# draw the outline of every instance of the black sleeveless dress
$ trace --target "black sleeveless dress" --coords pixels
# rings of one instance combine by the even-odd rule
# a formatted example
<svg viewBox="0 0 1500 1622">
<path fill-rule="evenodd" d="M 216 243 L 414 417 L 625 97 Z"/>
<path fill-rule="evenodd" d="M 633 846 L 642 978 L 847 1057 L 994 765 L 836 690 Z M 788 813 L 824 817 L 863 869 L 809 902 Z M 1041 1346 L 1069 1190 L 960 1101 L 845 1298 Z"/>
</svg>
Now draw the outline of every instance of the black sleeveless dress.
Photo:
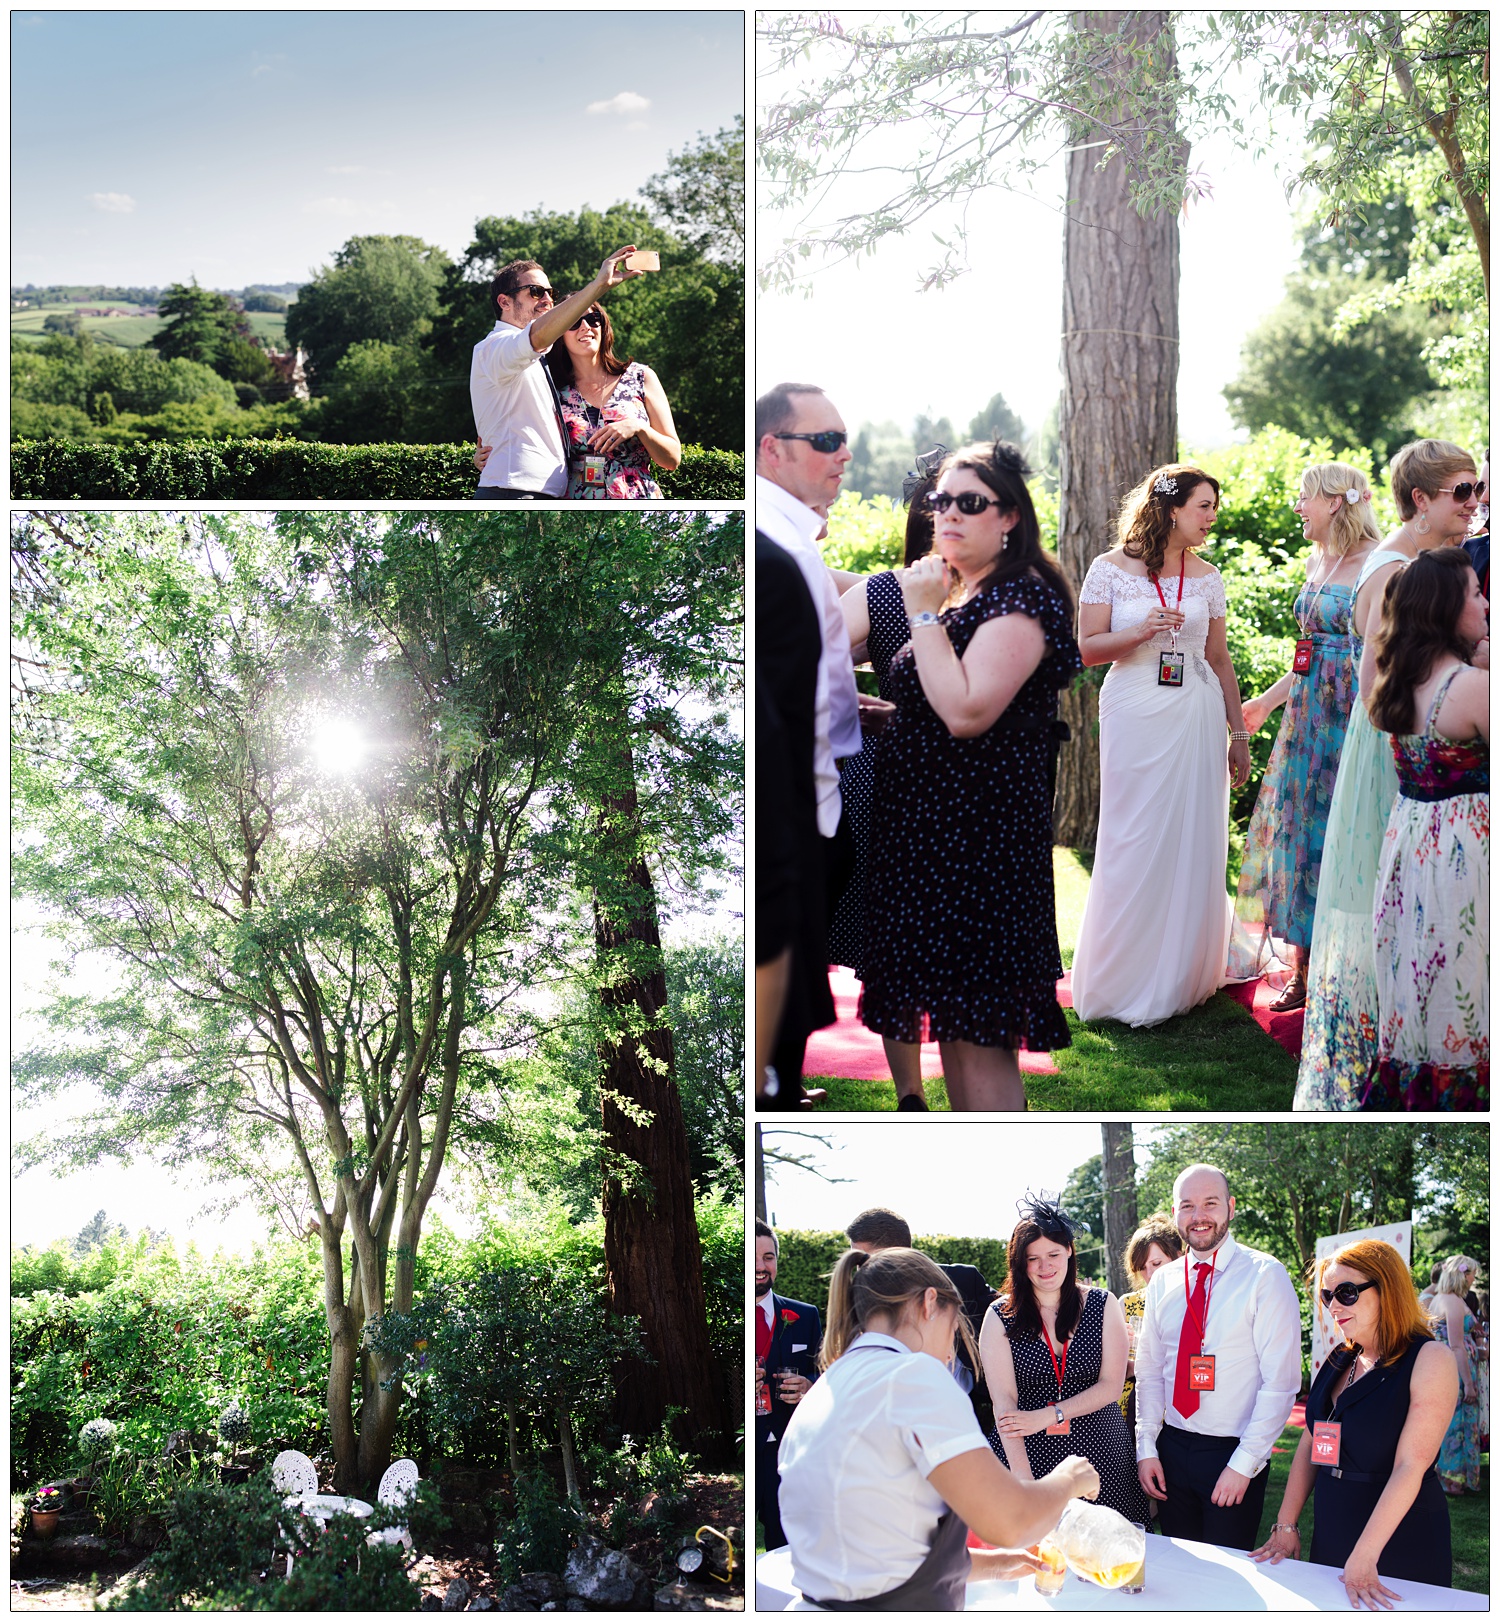
<svg viewBox="0 0 1500 1622">
<path fill-rule="evenodd" d="M 1092 1463 L 1100 1476 L 1099 1502 L 1110 1506 L 1132 1522 L 1148 1525 L 1148 1500 L 1139 1482 L 1133 1442 L 1118 1403 L 1111 1401 L 1092 1413 L 1071 1418 L 1068 1436 L 1036 1433 L 1023 1438 L 1034 1480 L 1053 1472 L 1067 1456 L 1082 1456 Z M 1013 1323 L 998 1300 L 991 1308 L 1006 1329 L 1016 1377 L 1019 1409 L 1030 1413 L 1058 1402 L 1058 1384 L 1052 1356 L 1042 1338 L 1018 1342 Z M 1073 1397 L 1098 1382 L 1101 1370 L 1105 1291 L 1090 1288 L 1085 1297 L 1081 1318 L 1069 1341 L 1062 1398 Z M 997 1432 L 987 1438 L 995 1455 L 1006 1463 Z M 1015 1438 L 1008 1438 L 1006 1446 L 1015 1447 Z"/>
<path fill-rule="evenodd" d="M 858 754 L 838 761 L 842 801 L 854 842 L 855 858 L 852 876 L 828 926 L 828 954 L 830 962 L 850 967 L 858 978 L 863 979 L 865 924 L 873 792 L 875 735 L 867 735 Z M 911 631 L 896 573 L 887 570 L 869 577 L 864 586 L 870 629 L 866 647 L 883 698 L 890 700 L 889 683 L 890 664 L 895 654 L 910 641 Z"/>
<path fill-rule="evenodd" d="M 1409 1412 L 1411 1372 L 1425 1340 L 1416 1340 L 1393 1367 L 1379 1366 L 1358 1378 L 1330 1409 L 1329 1395 L 1348 1365 L 1337 1351 L 1320 1370 L 1306 1404 L 1306 1426 L 1330 1419 L 1341 1423 L 1339 1474 L 1318 1465 L 1314 1493 L 1314 1522 L 1310 1560 L 1337 1568 L 1344 1566 L 1393 1472 L 1399 1439 Z M 1447 1503 L 1434 1469 L 1428 1469 L 1413 1503 L 1389 1539 L 1376 1564 L 1384 1580 L 1402 1579 L 1450 1587 L 1452 1580 L 1451 1533 Z"/>
</svg>

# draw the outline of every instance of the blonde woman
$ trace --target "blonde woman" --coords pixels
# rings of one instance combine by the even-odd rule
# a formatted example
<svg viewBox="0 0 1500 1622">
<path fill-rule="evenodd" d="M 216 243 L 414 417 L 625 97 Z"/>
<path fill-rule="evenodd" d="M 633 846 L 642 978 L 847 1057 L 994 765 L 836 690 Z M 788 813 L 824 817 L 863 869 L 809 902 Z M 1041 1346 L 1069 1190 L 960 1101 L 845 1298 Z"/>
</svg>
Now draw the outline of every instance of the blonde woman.
<svg viewBox="0 0 1500 1622">
<path fill-rule="evenodd" d="M 1277 960 L 1289 966 L 1290 976 L 1271 1009 L 1282 1013 L 1302 1007 L 1306 999 L 1306 967 L 1329 809 L 1356 686 L 1352 628 L 1355 587 L 1364 563 L 1381 539 L 1366 475 L 1352 465 L 1334 461 L 1307 469 L 1295 507 L 1311 549 L 1294 611 L 1299 631 L 1292 667 L 1270 690 L 1244 703 L 1245 729 L 1254 734 L 1281 705 L 1285 710 L 1248 830 L 1228 962 L 1229 980 L 1255 979 Z"/>
<path fill-rule="evenodd" d="M 1360 703 L 1353 705 L 1328 818 L 1307 973 L 1308 992 L 1294 1109 L 1355 1110 L 1375 1059 L 1378 1006 L 1375 977 L 1373 924 L 1382 841 L 1398 787 L 1390 740 L 1372 727 L 1366 708 L 1374 681 L 1374 643 L 1387 581 L 1421 552 L 1461 544 L 1479 502 L 1478 477 L 1472 455 L 1450 442 L 1423 439 L 1400 449 L 1390 464 L 1390 489 L 1404 523 L 1366 558 L 1356 585 L 1353 613 L 1353 654 L 1359 673 Z"/>
<path fill-rule="evenodd" d="M 1451 1496 L 1481 1490 L 1480 1408 L 1475 1336 L 1476 1321 L 1463 1298 L 1478 1277 L 1478 1263 L 1472 1258 L 1458 1254 L 1447 1259 L 1428 1310 L 1436 1338 L 1449 1348 L 1457 1362 L 1461 1396 L 1437 1455 L 1436 1470 L 1444 1492 Z"/>
</svg>

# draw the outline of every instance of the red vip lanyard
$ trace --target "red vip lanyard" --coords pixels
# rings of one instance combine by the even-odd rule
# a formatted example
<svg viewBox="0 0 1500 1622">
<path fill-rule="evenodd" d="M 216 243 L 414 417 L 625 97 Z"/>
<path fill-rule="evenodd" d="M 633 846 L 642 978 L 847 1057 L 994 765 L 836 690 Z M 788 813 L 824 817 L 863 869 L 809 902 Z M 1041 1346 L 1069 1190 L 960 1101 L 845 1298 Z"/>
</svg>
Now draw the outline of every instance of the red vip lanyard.
<svg viewBox="0 0 1500 1622">
<path fill-rule="evenodd" d="M 1069 1348 L 1068 1343 L 1060 1343 L 1061 1361 L 1055 1351 L 1044 1323 L 1042 1329 L 1043 1337 L 1051 1358 L 1058 1383 L 1058 1405 L 1063 1401 L 1063 1387 Z"/>
<path fill-rule="evenodd" d="M 1198 1328 L 1200 1349 L 1206 1336 L 1206 1321 L 1211 1301 L 1211 1296 L 1216 1274 L 1217 1249 L 1209 1264 L 1209 1272 L 1204 1284 L 1204 1300 L 1202 1317 L 1199 1318 L 1193 1308 L 1191 1294 L 1188 1290 L 1188 1275 L 1189 1259 L 1192 1254 L 1190 1248 L 1184 1255 L 1185 1316 L 1192 1318 Z"/>
<path fill-rule="evenodd" d="M 1180 612 L 1185 576 L 1186 550 L 1183 551 L 1176 600 L 1175 611 Z M 1161 588 L 1158 574 L 1154 571 L 1147 571 L 1156 590 L 1163 609 L 1167 608 L 1166 600 Z M 1174 627 L 1171 634 L 1174 650 L 1177 642 L 1178 630 Z"/>
</svg>

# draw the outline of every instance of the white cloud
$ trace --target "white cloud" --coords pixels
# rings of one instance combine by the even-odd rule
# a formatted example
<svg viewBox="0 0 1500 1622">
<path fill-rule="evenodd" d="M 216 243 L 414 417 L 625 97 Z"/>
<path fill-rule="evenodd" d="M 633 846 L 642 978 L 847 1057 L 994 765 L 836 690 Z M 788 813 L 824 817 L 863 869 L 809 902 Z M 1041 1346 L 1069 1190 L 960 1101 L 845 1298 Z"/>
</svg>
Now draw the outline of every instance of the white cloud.
<svg viewBox="0 0 1500 1622">
<path fill-rule="evenodd" d="M 129 214 L 135 212 L 136 204 L 135 199 L 127 194 L 112 192 L 97 192 L 89 195 L 88 200 L 93 207 L 101 212 Z"/>
<path fill-rule="evenodd" d="M 629 91 L 622 91 L 613 98 L 588 104 L 586 111 L 591 114 L 632 114 L 645 112 L 651 104 L 649 99 Z"/>
</svg>

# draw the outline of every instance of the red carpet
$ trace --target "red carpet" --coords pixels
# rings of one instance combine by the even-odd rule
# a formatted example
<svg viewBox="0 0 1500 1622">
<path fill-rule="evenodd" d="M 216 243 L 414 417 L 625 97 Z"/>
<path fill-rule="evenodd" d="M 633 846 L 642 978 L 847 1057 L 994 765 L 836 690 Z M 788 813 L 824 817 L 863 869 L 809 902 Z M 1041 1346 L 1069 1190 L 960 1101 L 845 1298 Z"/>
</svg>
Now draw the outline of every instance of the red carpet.
<svg viewBox="0 0 1500 1622">
<path fill-rule="evenodd" d="M 891 1080 L 880 1037 L 863 1026 L 856 1017 L 860 983 L 848 968 L 832 967 L 830 977 L 838 1023 L 812 1034 L 807 1045 L 804 1073 L 807 1077 L 825 1076 L 864 1080 Z M 1272 1013 L 1269 1006 L 1279 994 L 1280 986 L 1264 979 L 1223 988 L 1226 994 L 1248 1010 L 1260 1028 L 1294 1057 L 1300 1057 L 1304 1010 L 1281 1014 Z M 1020 1053 L 1020 1066 L 1023 1074 L 1058 1074 L 1057 1067 L 1049 1054 Z M 927 1043 L 922 1046 L 922 1078 L 930 1080 L 943 1074 L 937 1043 Z M 1070 974 L 1065 972 L 1057 986 L 1059 1004 L 1071 1009 Z"/>
</svg>

